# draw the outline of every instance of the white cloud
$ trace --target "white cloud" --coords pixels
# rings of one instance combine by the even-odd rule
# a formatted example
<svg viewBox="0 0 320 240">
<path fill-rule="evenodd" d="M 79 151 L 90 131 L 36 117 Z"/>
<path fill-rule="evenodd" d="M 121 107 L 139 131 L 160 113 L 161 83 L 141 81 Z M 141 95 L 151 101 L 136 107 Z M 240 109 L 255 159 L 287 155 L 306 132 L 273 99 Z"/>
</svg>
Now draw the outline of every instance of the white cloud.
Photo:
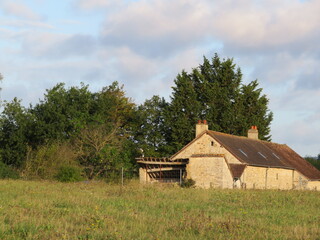
<svg viewBox="0 0 320 240">
<path fill-rule="evenodd" d="M 4 1 L 1 5 L 2 9 L 6 14 L 15 16 L 16 17 L 29 20 L 40 20 L 41 18 L 41 16 L 33 11 L 33 10 L 26 5 L 18 2 L 8 1 Z"/>
<path fill-rule="evenodd" d="M 124 4 L 122 0 L 81 0 L 79 1 L 75 1 L 75 5 L 80 8 L 85 10 L 89 10 L 105 8 L 112 7 Z"/>
<path fill-rule="evenodd" d="M 39 28 L 46 29 L 53 29 L 54 27 L 53 25 L 43 22 L 39 21 L 23 20 L 1 20 L 0 18 L 0 22 L 1 26 L 5 26 L 10 27 L 24 29 L 28 28 L 29 29 L 35 29 Z"/>
<path fill-rule="evenodd" d="M 194 0 L 169 2 L 167 1 L 153 0 L 155 1 L 141 1 L 133 2 L 126 7 L 117 12 L 108 15 L 102 31 L 104 41 L 106 45 L 121 46 L 127 46 L 138 53 L 151 57 L 167 56 L 183 50 L 190 45 L 205 42 L 206 30 L 205 16 L 209 16 L 209 11 L 204 4 Z"/>
<path fill-rule="evenodd" d="M 219 1 L 219 11 L 215 11 L 215 21 L 213 21 L 213 25 L 219 36 L 229 43 L 235 44 L 239 47 L 261 50 L 271 48 L 285 48 L 292 43 L 304 41 L 317 34 L 320 24 L 320 16 L 318 13 L 320 10 L 320 1 L 314 1 L 302 2 L 298 1 L 275 1 L 238 1 L 234 2 L 226 1 Z"/>
<path fill-rule="evenodd" d="M 105 86 L 116 80 L 124 84 L 129 96 L 133 97 L 137 102 L 141 102 L 155 94 L 167 97 L 170 93 L 174 78 L 183 69 L 189 71 L 200 64 L 204 54 L 210 59 L 216 51 L 223 57 L 234 57 L 236 62 L 244 71 L 246 82 L 258 78 L 260 85 L 271 100 L 270 108 L 276 113 L 273 129 L 274 140 L 287 143 L 300 153 L 319 151 L 313 142 L 318 142 L 320 120 L 316 113 L 320 111 L 320 74 L 319 70 L 320 60 L 320 46 L 318 42 L 320 35 L 320 1 L 280 0 L 261 1 L 251 0 L 232 1 L 204 0 L 172 0 L 69 0 L 72 13 L 68 14 L 71 9 L 60 9 L 56 19 L 52 20 L 54 14 L 50 14 L 46 21 L 41 21 L 41 16 L 48 16 L 38 8 L 32 9 L 25 4 L 9 1 L 1 2 L 5 15 L 0 18 L 0 34 L 2 41 L 0 48 L 4 54 L 0 59 L 1 71 L 12 87 L 7 86 L 11 95 L 19 94 L 27 102 L 37 100 L 36 95 L 42 96 L 45 88 L 49 88 L 58 82 L 65 82 L 70 85 L 85 81 L 98 90 L 100 86 Z M 93 27 L 95 31 L 82 31 L 85 26 Z M 303 146 L 303 141 L 307 141 L 309 135 L 311 140 L 307 144 L 312 147 Z M 19 92 L 13 90 L 20 85 L 25 89 Z M 289 132 L 282 129 L 287 126 L 295 130 Z M 100 36 L 93 36 L 100 27 Z M 101 25 L 101 15 L 105 19 Z M 65 28 L 61 25 L 71 25 Z M 299 136 L 299 141 L 293 136 Z"/>
<path fill-rule="evenodd" d="M 280 143 L 287 144 L 297 152 L 303 156 L 309 155 L 310 156 L 317 156 L 320 152 L 320 144 L 319 146 L 320 138 L 320 129 L 318 121 L 313 121 L 307 117 L 306 118 L 296 119 L 292 121 L 288 121 L 287 123 L 279 124 L 273 128 L 273 140 L 274 140 Z M 316 117 L 315 115 L 311 117 Z"/>
</svg>

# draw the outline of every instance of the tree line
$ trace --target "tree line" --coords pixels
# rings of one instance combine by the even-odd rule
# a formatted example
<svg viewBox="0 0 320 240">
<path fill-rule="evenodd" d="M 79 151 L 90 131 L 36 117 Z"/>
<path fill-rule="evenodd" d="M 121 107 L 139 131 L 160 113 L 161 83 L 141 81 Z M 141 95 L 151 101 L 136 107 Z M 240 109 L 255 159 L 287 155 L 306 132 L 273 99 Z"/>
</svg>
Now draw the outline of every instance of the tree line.
<svg viewBox="0 0 320 240">
<path fill-rule="evenodd" d="M 259 127 L 259 139 L 271 140 L 270 129 L 272 114 L 268 107 L 269 100 L 259 87 L 257 79 L 247 84 L 243 84 L 241 69 L 237 67 L 232 58 L 222 59 L 216 54 L 210 59 L 204 58 L 201 64 L 190 72 L 182 71 L 176 76 L 169 101 L 159 96 L 154 96 L 137 106 L 125 93 L 123 88 L 116 81 L 96 92 L 89 91 L 89 86 L 84 84 L 67 88 L 62 82 L 50 89 L 47 89 L 42 100 L 37 104 L 24 107 L 19 99 L 15 98 L 10 102 L 3 102 L 3 110 L 0 116 L 0 161 L 2 168 L 5 166 L 18 171 L 20 176 L 28 178 L 53 178 L 58 175 L 60 171 L 79 171 L 85 178 L 92 179 L 100 177 L 110 178 L 122 168 L 134 173 L 136 169 L 135 158 L 143 153 L 146 156 L 169 156 L 173 154 L 194 138 L 195 132 L 195 123 L 200 119 L 206 119 L 209 124 L 209 129 L 237 135 L 245 136 L 249 127 L 255 125 Z"/>
</svg>

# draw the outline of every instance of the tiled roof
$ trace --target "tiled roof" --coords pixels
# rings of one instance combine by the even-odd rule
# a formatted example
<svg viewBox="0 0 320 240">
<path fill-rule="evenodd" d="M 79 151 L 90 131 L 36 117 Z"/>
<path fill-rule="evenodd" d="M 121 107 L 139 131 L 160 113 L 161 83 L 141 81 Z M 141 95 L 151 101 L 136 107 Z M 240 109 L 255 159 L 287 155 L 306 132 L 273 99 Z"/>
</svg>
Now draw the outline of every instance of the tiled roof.
<svg viewBox="0 0 320 240">
<path fill-rule="evenodd" d="M 237 158 L 241 162 L 249 165 L 256 166 L 275 167 L 284 168 L 295 169 L 305 176 L 310 180 L 320 180 L 320 171 L 318 170 L 312 165 L 286 145 L 273 143 L 265 141 L 252 139 L 245 137 L 236 136 L 213 131 L 207 131 L 207 133 L 215 139 L 225 148 Z"/>
<path fill-rule="evenodd" d="M 277 155 L 273 153 L 269 147 L 265 145 L 263 141 L 252 139 L 245 137 L 236 136 L 228 134 L 220 133 L 221 132 L 208 131 L 209 135 L 215 139 L 238 159 L 242 162 L 251 165 L 271 167 L 292 168 L 291 166 L 284 163 Z"/>
<path fill-rule="evenodd" d="M 270 148 L 275 154 L 277 154 L 284 163 L 294 168 L 300 172 L 302 174 L 311 180 L 320 180 L 320 171 L 317 169 L 311 164 L 286 145 L 279 144 L 268 142 L 264 142 L 264 144 Z"/>
<path fill-rule="evenodd" d="M 232 174 L 233 178 L 240 178 L 246 166 L 245 164 L 229 164 L 230 170 Z"/>
</svg>

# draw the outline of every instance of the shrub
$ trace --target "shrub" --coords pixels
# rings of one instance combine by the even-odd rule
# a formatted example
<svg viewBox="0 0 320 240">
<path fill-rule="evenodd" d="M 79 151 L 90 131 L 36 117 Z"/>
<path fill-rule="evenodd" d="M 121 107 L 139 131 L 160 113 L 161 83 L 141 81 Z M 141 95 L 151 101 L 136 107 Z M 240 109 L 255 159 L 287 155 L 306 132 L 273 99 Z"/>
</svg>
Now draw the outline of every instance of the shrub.
<svg viewBox="0 0 320 240">
<path fill-rule="evenodd" d="M 4 163 L 0 161 L 0 179 L 10 178 L 13 179 L 17 179 L 19 178 L 19 174 L 14 170 Z"/>
<path fill-rule="evenodd" d="M 194 187 L 195 183 L 196 182 L 192 179 L 187 179 L 183 180 L 183 181 L 181 185 L 181 187 L 185 188 L 189 188 Z"/>
<path fill-rule="evenodd" d="M 60 167 L 56 176 L 56 178 L 58 181 L 65 182 L 75 182 L 80 181 L 84 178 L 81 175 L 81 171 L 79 168 L 72 166 L 63 166 L 61 167 Z"/>
<path fill-rule="evenodd" d="M 78 164 L 76 160 L 76 156 L 68 142 L 63 142 L 61 143 L 58 142 L 54 143 L 49 143 L 39 147 L 33 150 L 29 149 L 25 166 L 21 175 L 28 179 L 53 179 L 57 176 L 59 171 L 61 167 L 68 166 L 73 166 L 74 168 L 78 168 Z"/>
</svg>

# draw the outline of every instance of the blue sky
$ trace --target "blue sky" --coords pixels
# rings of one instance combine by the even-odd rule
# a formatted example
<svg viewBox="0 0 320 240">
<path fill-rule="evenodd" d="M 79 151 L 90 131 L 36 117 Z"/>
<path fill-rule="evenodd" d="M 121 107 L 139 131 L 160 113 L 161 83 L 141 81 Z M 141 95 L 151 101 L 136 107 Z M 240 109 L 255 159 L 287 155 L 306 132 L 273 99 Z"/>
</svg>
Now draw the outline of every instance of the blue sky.
<svg viewBox="0 0 320 240">
<path fill-rule="evenodd" d="M 232 57 L 237 65 L 243 70 L 245 83 L 257 79 L 270 101 L 269 107 L 274 113 L 274 120 L 272 124 L 272 138 L 274 142 L 285 143 L 302 155 L 317 155 L 320 151 L 320 1 L 278 0 L 259 1 L 253 0 L 222 1 L 212 0 L 70 0 L 59 1 L 38 0 L 0 0 L 0 71 L 3 75 L 1 99 L 9 101 L 14 97 L 22 99 L 24 105 L 38 102 L 43 96 L 45 89 L 52 88 L 57 82 L 65 82 L 67 86 L 78 85 L 82 82 L 89 84 L 92 90 L 98 90 L 114 81 L 124 84 L 127 93 L 137 104 L 154 95 L 169 97 L 175 76 L 183 69 L 188 71 L 200 64 L 204 55 L 210 58 L 216 52 L 223 58 Z"/>
</svg>

